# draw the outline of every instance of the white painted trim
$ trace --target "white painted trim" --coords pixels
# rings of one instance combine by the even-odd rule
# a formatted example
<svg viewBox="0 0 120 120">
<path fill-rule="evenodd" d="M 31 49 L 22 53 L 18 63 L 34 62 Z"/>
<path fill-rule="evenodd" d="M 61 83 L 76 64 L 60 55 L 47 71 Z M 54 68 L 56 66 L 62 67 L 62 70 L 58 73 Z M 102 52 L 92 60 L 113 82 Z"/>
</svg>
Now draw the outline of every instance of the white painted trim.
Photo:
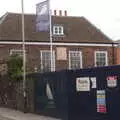
<svg viewBox="0 0 120 120">
<path fill-rule="evenodd" d="M 83 68 L 83 56 L 81 51 L 80 50 L 81 54 L 80 52 L 81 56 L 80 55 L 81 58 L 81 68 Z"/>
<path fill-rule="evenodd" d="M 89 43 L 91 44 L 87 43 L 63 43 L 65 42 L 61 43 L 56 43 L 58 42 L 54 43 L 53 41 L 52 45 L 55 46 L 90 46 L 95 47 L 93 46 L 106 47 L 112 47 L 112 44 L 103 44 L 101 43 L 102 44 Z M 46 45 L 50 46 L 50 42 L 25 42 L 25 45 Z M 22 42 L 4 42 L 0 41 L 0 44 L 10 45 L 14 45 L 12 44 L 17 45 L 22 45 Z M 114 45 L 115 47 L 118 45 Z"/>
<path fill-rule="evenodd" d="M 10 53 L 8 54 L 12 55 L 14 51 L 17 52 L 22 52 L 24 50 L 20 49 L 10 49 Z"/>
<path fill-rule="evenodd" d="M 63 26 L 59 25 L 54 25 L 53 28 L 53 35 L 64 35 L 63 28 Z M 55 29 L 57 29 L 57 33 L 56 34 Z M 61 27 L 61 33 L 59 30 Z"/>
<path fill-rule="evenodd" d="M 82 56 L 82 52 L 81 51 L 69 50 L 69 69 L 71 69 L 71 64 L 70 53 L 73 52 L 79 52 L 80 56 L 80 68 L 83 68 L 83 63 Z"/>
<path fill-rule="evenodd" d="M 106 50 L 106 66 L 108 66 L 108 52 Z"/>
<path fill-rule="evenodd" d="M 96 50 L 94 53 L 94 66 L 96 67 L 97 66 L 96 63 Z"/>
<path fill-rule="evenodd" d="M 2 24 L 4 20 L 5 20 L 9 13 L 8 12 L 6 13 L 1 17 L 0 24 Z"/>
<path fill-rule="evenodd" d="M 42 51 L 40 49 L 40 72 L 43 68 L 42 57 Z"/>
<path fill-rule="evenodd" d="M 109 65 L 108 64 L 108 52 L 106 51 L 95 51 L 94 57 L 95 59 L 95 67 L 97 67 L 96 62 L 96 53 L 105 53 L 106 57 L 106 65 L 105 66 Z"/>
<path fill-rule="evenodd" d="M 68 69 L 71 69 L 70 65 L 71 67 L 70 63 L 71 65 L 70 60 L 70 50 L 67 52 L 69 52 L 68 55 L 68 63 L 69 61 Z"/>
</svg>

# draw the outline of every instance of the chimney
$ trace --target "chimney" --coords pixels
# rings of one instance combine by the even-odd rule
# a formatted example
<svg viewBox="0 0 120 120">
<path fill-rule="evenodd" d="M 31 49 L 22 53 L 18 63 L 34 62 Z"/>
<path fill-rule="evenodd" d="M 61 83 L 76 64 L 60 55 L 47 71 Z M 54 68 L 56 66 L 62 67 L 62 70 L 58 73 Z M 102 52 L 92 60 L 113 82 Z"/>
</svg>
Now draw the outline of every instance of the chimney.
<svg viewBox="0 0 120 120">
<path fill-rule="evenodd" d="M 57 11 L 55 9 L 54 11 L 54 15 L 56 16 L 57 15 Z"/>
<path fill-rule="evenodd" d="M 59 16 L 62 16 L 62 10 L 59 10 Z"/>
<path fill-rule="evenodd" d="M 64 14 L 66 17 L 67 15 L 67 11 L 65 9 Z"/>
</svg>

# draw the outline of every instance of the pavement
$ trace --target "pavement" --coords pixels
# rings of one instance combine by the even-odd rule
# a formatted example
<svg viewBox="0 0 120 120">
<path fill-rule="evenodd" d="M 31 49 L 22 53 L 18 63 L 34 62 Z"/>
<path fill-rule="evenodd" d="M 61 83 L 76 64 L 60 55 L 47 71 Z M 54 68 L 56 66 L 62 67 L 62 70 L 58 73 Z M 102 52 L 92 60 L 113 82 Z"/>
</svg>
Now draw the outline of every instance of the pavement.
<svg viewBox="0 0 120 120">
<path fill-rule="evenodd" d="M 44 116 L 38 115 L 30 113 L 24 113 L 20 111 L 15 110 L 7 108 L 2 108 L 1 106 L 0 111 L 0 120 L 62 120 L 60 119 L 55 118 Z"/>
</svg>

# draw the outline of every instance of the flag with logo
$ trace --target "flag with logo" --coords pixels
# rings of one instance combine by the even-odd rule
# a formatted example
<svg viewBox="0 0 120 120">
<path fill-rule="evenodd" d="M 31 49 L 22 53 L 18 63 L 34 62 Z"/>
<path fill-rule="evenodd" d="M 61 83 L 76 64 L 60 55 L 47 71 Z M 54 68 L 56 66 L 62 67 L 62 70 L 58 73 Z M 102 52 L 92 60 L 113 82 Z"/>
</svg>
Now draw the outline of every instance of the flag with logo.
<svg viewBox="0 0 120 120">
<path fill-rule="evenodd" d="M 46 0 L 46 1 L 39 3 L 36 5 L 36 31 L 38 32 L 45 31 L 49 31 L 50 24 L 50 20 L 49 7 L 49 0 Z"/>
</svg>

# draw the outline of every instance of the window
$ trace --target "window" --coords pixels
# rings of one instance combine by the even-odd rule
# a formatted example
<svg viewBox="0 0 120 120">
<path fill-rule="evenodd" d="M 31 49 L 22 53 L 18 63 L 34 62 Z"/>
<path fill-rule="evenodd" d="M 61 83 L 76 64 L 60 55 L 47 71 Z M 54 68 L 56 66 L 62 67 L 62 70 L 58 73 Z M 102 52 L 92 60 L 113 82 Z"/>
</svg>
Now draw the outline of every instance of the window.
<svg viewBox="0 0 120 120">
<path fill-rule="evenodd" d="M 53 34 L 56 35 L 63 35 L 64 34 L 63 31 L 63 26 L 53 26 Z"/>
<path fill-rule="evenodd" d="M 96 51 L 95 54 L 95 66 L 107 66 L 108 64 L 107 51 Z"/>
<path fill-rule="evenodd" d="M 51 71 L 51 52 L 46 50 L 42 50 L 44 51 L 41 51 L 41 71 L 43 72 L 47 72 Z M 53 50 L 52 55 L 52 62 L 53 66 L 52 71 L 55 71 L 55 53 Z"/>
<path fill-rule="evenodd" d="M 82 68 L 82 55 L 81 51 L 69 51 L 69 69 L 77 69 Z"/>
<path fill-rule="evenodd" d="M 19 49 L 11 49 L 10 51 L 10 55 L 17 55 L 22 56 L 23 54 L 23 50 Z"/>
</svg>

